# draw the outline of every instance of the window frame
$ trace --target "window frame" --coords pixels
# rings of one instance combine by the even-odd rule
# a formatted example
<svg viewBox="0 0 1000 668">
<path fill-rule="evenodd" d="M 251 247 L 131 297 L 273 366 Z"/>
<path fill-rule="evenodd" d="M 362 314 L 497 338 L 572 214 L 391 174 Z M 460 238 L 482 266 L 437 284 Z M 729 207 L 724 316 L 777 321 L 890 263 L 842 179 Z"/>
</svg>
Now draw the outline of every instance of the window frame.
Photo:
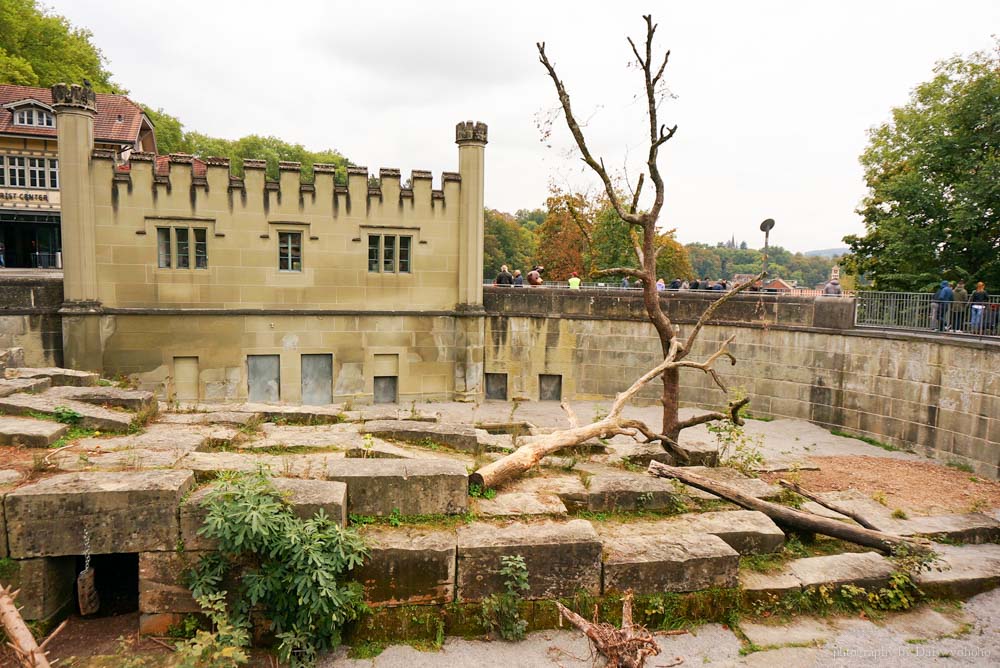
<svg viewBox="0 0 1000 668">
<path fill-rule="evenodd" d="M 302 231 L 290 230 L 278 230 L 278 271 L 289 273 L 301 273 L 303 270 L 303 235 Z M 297 247 L 297 256 L 294 252 Z M 285 267 L 287 259 L 287 269 Z"/>
<path fill-rule="evenodd" d="M 401 275 L 400 274 L 413 274 L 412 264 L 413 260 L 413 234 L 368 234 L 368 246 L 367 265 L 368 273 Z M 388 250 L 391 255 L 386 255 Z"/>
<path fill-rule="evenodd" d="M 157 227 L 156 232 L 157 246 L 156 244 L 157 256 L 157 268 L 162 269 L 173 269 L 172 239 L 172 228 L 168 227 Z M 163 243 L 163 232 L 166 237 L 165 254 Z M 164 265 L 164 257 L 166 262 Z"/>
<path fill-rule="evenodd" d="M 8 187 L 17 188 L 27 188 L 27 161 L 25 156 L 14 156 L 8 155 L 6 160 L 8 171 Z M 16 178 L 19 172 L 20 178 Z"/>
<path fill-rule="evenodd" d="M 39 109 L 34 107 L 26 107 L 28 108 L 14 110 L 13 119 L 13 125 L 23 127 L 34 127 L 51 128 L 55 127 L 55 119 L 53 114 L 43 109 Z"/>
</svg>

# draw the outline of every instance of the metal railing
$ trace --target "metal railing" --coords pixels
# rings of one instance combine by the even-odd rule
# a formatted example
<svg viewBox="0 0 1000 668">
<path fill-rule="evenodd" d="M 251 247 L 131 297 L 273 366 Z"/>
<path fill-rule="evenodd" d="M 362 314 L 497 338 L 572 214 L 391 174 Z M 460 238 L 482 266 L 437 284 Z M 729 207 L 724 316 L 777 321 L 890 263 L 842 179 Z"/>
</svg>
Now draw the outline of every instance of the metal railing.
<svg viewBox="0 0 1000 668">
<path fill-rule="evenodd" d="M 589 282 L 585 281 L 580 284 L 580 290 L 619 291 L 626 291 L 641 292 L 642 288 L 633 284 L 626 288 L 616 281 L 606 282 Z M 854 292 L 845 290 L 840 295 L 824 295 L 823 290 L 815 289 L 797 289 L 780 291 L 772 289 L 759 290 L 769 295 L 806 296 L 834 296 L 847 297 L 854 296 Z M 720 293 L 724 290 L 699 289 L 693 290 L 688 288 L 672 289 L 668 286 L 660 292 L 677 293 L 683 293 L 692 292 L 697 294 L 708 293 Z M 532 287 L 539 288 L 569 289 L 568 281 L 553 281 L 546 279 L 542 285 Z M 484 279 L 483 286 L 495 286 L 493 279 Z M 728 290 L 736 285 L 730 282 Z M 523 287 L 528 287 L 526 280 Z"/>
<path fill-rule="evenodd" d="M 856 296 L 855 325 L 859 327 L 936 331 L 983 336 L 1000 336 L 1000 297 L 991 295 L 986 302 L 937 302 L 931 293 L 859 291 Z"/>
</svg>

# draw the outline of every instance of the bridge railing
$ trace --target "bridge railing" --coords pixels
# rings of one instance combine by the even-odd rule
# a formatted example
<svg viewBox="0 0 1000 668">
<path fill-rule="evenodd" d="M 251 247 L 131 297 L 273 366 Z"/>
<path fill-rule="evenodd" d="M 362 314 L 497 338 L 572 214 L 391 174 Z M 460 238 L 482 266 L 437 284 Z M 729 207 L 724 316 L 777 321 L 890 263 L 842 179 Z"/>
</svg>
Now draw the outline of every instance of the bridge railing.
<svg viewBox="0 0 1000 668">
<path fill-rule="evenodd" d="M 936 302 L 932 293 L 921 293 L 868 291 L 858 291 L 855 297 L 855 326 L 862 327 L 949 332 L 957 334 L 969 334 L 981 336 L 1000 336 L 1000 297 L 991 295 L 986 302 L 975 303 L 967 302 Z"/>
</svg>

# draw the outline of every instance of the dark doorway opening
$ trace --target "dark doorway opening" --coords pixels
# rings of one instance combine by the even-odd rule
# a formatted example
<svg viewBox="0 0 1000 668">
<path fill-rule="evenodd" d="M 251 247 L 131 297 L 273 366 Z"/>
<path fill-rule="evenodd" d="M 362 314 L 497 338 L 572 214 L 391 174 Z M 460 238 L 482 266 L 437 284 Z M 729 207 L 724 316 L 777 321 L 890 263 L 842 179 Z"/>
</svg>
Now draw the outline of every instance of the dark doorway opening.
<svg viewBox="0 0 1000 668">
<path fill-rule="evenodd" d="M 3 247 L 3 265 L 9 268 L 56 268 L 60 261 L 61 249 L 60 218 L 58 214 L 43 214 L 8 211 L 1 211 L 0 216 L 0 243 Z"/>
<path fill-rule="evenodd" d="M 139 567 L 138 554 L 117 554 L 93 555 L 90 560 L 95 576 L 95 583 L 100 600 L 100 609 L 93 617 L 104 617 L 130 613 L 138 611 L 139 599 Z M 84 568 L 85 559 L 77 556 L 76 571 L 77 576 Z M 74 609 L 79 610 L 78 600 L 76 598 L 76 586 L 74 581 Z"/>
</svg>

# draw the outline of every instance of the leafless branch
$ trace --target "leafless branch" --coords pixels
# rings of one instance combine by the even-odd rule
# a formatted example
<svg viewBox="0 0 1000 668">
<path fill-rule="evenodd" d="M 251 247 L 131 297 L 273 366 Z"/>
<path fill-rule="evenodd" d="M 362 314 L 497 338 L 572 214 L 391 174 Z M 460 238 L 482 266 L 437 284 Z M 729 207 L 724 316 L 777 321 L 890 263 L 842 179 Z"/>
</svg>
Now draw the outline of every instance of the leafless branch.
<svg viewBox="0 0 1000 668">
<path fill-rule="evenodd" d="M 640 172 L 640 175 L 637 184 L 636 188 L 633 194 L 633 198 L 630 209 L 631 213 L 635 214 L 637 209 L 639 200 L 644 182 L 645 173 Z"/>
<path fill-rule="evenodd" d="M 613 275 L 622 274 L 643 280 L 647 279 L 647 275 L 644 271 L 631 268 L 617 267 L 619 268 L 614 268 L 591 271 L 592 276 L 597 277 L 609 275 Z"/>
<path fill-rule="evenodd" d="M 750 399 L 748 396 L 735 402 L 729 402 L 728 409 L 728 413 L 714 412 L 710 412 L 698 415 L 679 422 L 678 426 L 681 430 L 701 424 L 713 421 L 722 420 L 729 420 L 737 424 L 742 426 L 745 422 L 739 413 L 742 408 L 749 403 Z"/>
<path fill-rule="evenodd" d="M 682 357 L 689 353 L 700 331 L 703 327 L 720 307 L 737 294 L 745 290 L 758 280 L 762 278 L 765 273 L 762 272 L 753 278 L 743 283 L 736 286 L 722 297 L 714 302 L 707 308 L 699 319 L 684 345 L 681 355 Z"/>
</svg>

